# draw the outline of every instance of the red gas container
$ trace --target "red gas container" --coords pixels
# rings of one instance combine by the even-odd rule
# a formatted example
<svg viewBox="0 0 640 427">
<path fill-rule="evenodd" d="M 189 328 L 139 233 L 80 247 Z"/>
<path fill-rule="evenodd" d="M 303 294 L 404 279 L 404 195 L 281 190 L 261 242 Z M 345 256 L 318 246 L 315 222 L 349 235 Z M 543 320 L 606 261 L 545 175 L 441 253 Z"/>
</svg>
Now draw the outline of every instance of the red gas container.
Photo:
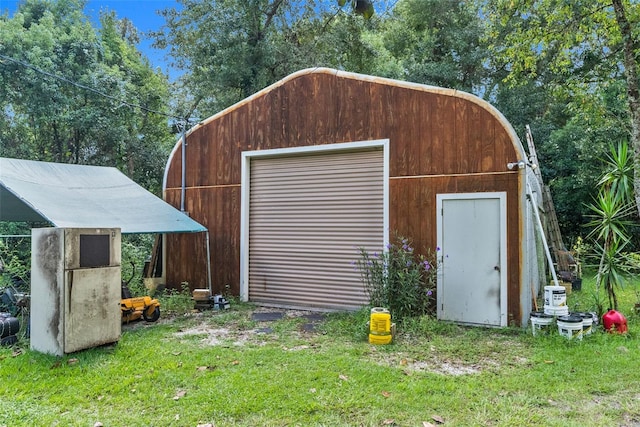
<svg viewBox="0 0 640 427">
<path fill-rule="evenodd" d="M 604 328 L 607 332 L 612 333 L 625 333 L 628 331 L 627 320 L 624 315 L 614 310 L 610 309 L 607 313 L 604 314 L 602 319 Z"/>
</svg>

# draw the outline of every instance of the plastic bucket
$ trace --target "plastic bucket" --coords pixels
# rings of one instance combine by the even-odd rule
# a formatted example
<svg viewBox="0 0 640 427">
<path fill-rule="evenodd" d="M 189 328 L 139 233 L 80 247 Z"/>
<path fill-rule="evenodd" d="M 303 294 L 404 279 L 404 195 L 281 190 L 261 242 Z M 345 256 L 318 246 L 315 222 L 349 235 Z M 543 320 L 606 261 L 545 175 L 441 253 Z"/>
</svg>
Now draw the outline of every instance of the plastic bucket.
<svg viewBox="0 0 640 427">
<path fill-rule="evenodd" d="M 582 316 L 574 314 L 570 315 L 557 317 L 558 332 L 569 339 L 577 339 L 581 340 L 583 333 L 583 320 Z"/>
<path fill-rule="evenodd" d="M 582 335 L 585 336 L 585 335 L 589 335 L 592 333 L 593 323 L 593 318 L 591 313 L 585 312 L 582 312 L 573 314 L 578 315 L 582 317 L 583 325 Z"/>
<path fill-rule="evenodd" d="M 18 319 L 12 316 L 8 313 L 0 313 L 0 338 L 4 338 L 9 336 L 14 335 L 18 332 L 20 328 Z"/>
<path fill-rule="evenodd" d="M 562 286 L 545 286 L 544 291 L 544 313 L 554 316 L 561 316 L 569 314 L 567 305 L 566 304 L 566 289 Z"/>
<path fill-rule="evenodd" d="M 541 333 L 548 334 L 550 329 L 549 326 L 553 323 L 554 319 L 553 316 L 540 311 L 531 312 L 530 318 L 532 330 L 532 334 L 535 336 Z"/>
<path fill-rule="evenodd" d="M 391 326 L 391 317 L 389 312 L 387 309 L 379 307 L 375 307 L 371 309 L 369 333 L 369 344 L 388 344 L 392 341 Z"/>
</svg>

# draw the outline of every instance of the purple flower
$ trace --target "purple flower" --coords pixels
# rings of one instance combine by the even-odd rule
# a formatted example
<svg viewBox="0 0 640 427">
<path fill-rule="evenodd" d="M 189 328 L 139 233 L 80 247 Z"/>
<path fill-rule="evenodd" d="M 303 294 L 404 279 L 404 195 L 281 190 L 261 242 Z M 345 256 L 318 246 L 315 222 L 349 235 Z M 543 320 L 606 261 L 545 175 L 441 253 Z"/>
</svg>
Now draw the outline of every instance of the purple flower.
<svg viewBox="0 0 640 427">
<path fill-rule="evenodd" d="M 432 296 L 433 292 L 433 291 L 429 289 L 427 292 L 427 296 Z"/>
<path fill-rule="evenodd" d="M 438 245 L 436 248 L 436 252 L 439 252 L 441 249 Z"/>
<path fill-rule="evenodd" d="M 376 252 L 374 252 L 373 255 L 375 258 L 379 258 L 379 254 Z"/>
<path fill-rule="evenodd" d="M 423 262 L 425 271 L 429 271 L 431 268 L 431 266 L 428 260 L 424 260 Z"/>
</svg>

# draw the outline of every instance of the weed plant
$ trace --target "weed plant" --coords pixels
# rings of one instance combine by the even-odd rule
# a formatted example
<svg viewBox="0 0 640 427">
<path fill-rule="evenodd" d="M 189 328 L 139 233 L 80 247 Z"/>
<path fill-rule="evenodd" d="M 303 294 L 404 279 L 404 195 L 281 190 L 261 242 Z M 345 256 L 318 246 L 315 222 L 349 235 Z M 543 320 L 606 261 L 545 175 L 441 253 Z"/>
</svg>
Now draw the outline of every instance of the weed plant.
<svg viewBox="0 0 640 427">
<path fill-rule="evenodd" d="M 387 307 L 396 321 L 400 323 L 406 318 L 428 314 L 431 308 L 437 277 L 437 254 L 430 252 L 426 255 L 416 253 L 409 239 L 399 236 L 396 241 L 387 245 L 386 250 L 381 253 L 371 253 L 363 247 L 359 249 L 360 258 L 353 263 L 359 271 L 371 305 L 375 307 Z"/>
</svg>

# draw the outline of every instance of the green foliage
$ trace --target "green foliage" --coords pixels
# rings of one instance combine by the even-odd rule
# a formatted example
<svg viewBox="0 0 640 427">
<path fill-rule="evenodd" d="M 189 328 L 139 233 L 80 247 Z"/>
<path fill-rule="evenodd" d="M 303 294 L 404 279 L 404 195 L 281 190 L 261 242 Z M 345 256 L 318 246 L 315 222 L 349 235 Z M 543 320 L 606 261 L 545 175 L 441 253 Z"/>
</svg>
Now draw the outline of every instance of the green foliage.
<svg viewBox="0 0 640 427">
<path fill-rule="evenodd" d="M 625 249 L 630 240 L 629 228 L 635 224 L 630 220 L 631 214 L 635 212 L 635 206 L 632 196 L 632 182 L 630 178 L 632 172 L 631 161 L 626 143 L 619 143 L 617 148 L 611 147 L 611 153 L 608 159 L 608 169 L 600 180 L 600 191 L 595 203 L 589 206 L 594 213 L 594 218 L 589 224 L 593 229 L 589 236 L 596 238 L 596 254 L 600 259 L 596 281 L 595 290 L 598 294 L 602 285 L 609 299 L 609 307 L 618 310 L 618 304 L 616 289 L 623 286 L 625 276 L 628 272 L 628 264 Z"/>
<path fill-rule="evenodd" d="M 464 90 L 470 92 L 479 93 L 487 75 L 485 64 L 488 53 L 486 47 L 480 43 L 484 33 L 482 21 L 478 19 L 478 10 L 474 2 L 428 0 L 403 0 L 398 3 L 393 12 L 393 17 L 385 23 L 382 34 L 386 48 L 399 63 L 403 72 L 400 78 L 408 81 Z"/>
<path fill-rule="evenodd" d="M 393 63 L 394 59 L 384 50 L 377 32 L 381 17 L 370 15 L 374 2 L 362 1 L 345 1 L 344 5 L 349 4 L 356 13 L 344 13 L 339 2 L 328 3 L 319 1 L 287 2 L 275 0 L 236 0 L 226 1 L 180 0 L 181 9 L 173 8 L 162 10 L 167 26 L 154 34 L 156 47 L 170 49 L 175 66 L 184 71 L 180 84 L 187 102 L 179 107 L 186 112 L 197 106 L 193 114 L 198 117 L 207 117 L 251 95 L 292 73 L 306 68 L 329 67 L 355 72 L 381 74 L 375 70 L 397 70 Z M 370 18 L 363 20 L 362 14 Z"/>
<path fill-rule="evenodd" d="M 188 283 L 184 282 L 181 287 L 181 290 L 169 289 L 165 289 L 154 296 L 161 302 L 163 312 L 180 315 L 191 312 L 194 308 L 194 304 Z"/>
<path fill-rule="evenodd" d="M 141 296 L 148 295 L 149 292 L 144 285 L 142 275 L 145 263 L 151 253 L 154 239 L 155 236 L 150 234 L 127 234 L 122 235 L 121 246 L 121 272 L 122 280 L 127 283 L 132 296 Z"/>
<path fill-rule="evenodd" d="M 31 257 L 31 241 L 30 237 L 0 237 L 0 290 L 5 287 L 12 286 L 18 291 L 29 292 Z M 31 233 L 29 224 L 14 222 L 0 222 L 0 235 L 9 236 L 29 236 Z"/>
<path fill-rule="evenodd" d="M 415 253 L 408 238 L 397 237 L 396 242 L 388 244 L 384 252 L 371 254 L 364 248 L 359 249 L 360 257 L 355 263 L 361 274 L 362 280 L 369 297 L 371 306 L 388 308 L 394 321 L 401 322 L 406 318 L 423 315 L 430 311 L 432 298 L 436 285 L 438 264 L 436 253 L 429 252 L 426 256 Z"/>
<path fill-rule="evenodd" d="M 0 60 L 0 149 L 0 156 L 70 163 L 116 166 L 141 185 L 159 194 L 163 162 L 173 141 L 166 117 L 149 112 L 165 110 L 169 96 L 167 78 L 152 68 L 147 59 L 140 54 L 131 40 L 136 40 L 132 30 L 110 13 L 101 15 L 101 31 L 95 30 L 83 12 L 85 1 L 67 0 L 63 1 L 29 0 L 20 4 L 13 18 L 0 18 L 0 54 L 7 58 Z"/>
<path fill-rule="evenodd" d="M 618 122 L 612 128 L 616 134 L 622 132 L 636 153 L 640 153 L 640 95 L 638 75 L 638 43 L 640 39 L 637 25 L 640 8 L 636 1 L 615 0 L 611 1 L 599 0 L 584 2 L 545 0 L 536 0 L 522 3 L 505 0 L 484 1 L 484 15 L 489 26 L 486 40 L 493 53 L 492 60 L 495 68 L 506 70 L 504 80 L 514 85 L 525 84 L 535 81 L 539 85 L 545 85 L 554 96 L 566 98 L 569 102 L 568 107 L 577 115 L 587 112 L 588 121 L 577 121 L 589 129 L 589 122 L 600 117 L 607 119 L 615 118 Z M 634 184 L 635 198 L 640 201 L 640 180 Z M 640 162 L 635 162 L 636 175 L 640 174 Z M 619 106 L 626 104 L 622 109 L 611 107 L 612 101 Z M 611 140 L 606 138 L 599 141 Z"/>
</svg>

